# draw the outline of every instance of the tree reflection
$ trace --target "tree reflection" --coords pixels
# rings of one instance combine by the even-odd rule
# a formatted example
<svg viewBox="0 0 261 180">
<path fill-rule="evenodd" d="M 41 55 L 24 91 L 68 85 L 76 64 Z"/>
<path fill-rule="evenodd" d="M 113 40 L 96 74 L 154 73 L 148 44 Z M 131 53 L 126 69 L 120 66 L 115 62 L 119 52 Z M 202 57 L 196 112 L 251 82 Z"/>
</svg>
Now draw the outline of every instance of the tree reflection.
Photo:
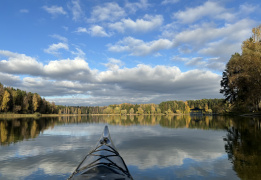
<svg viewBox="0 0 261 180">
<path fill-rule="evenodd" d="M 228 159 L 233 163 L 234 169 L 238 175 L 242 179 L 260 179 L 261 175 L 261 146 L 260 142 L 261 138 L 261 131 L 260 127 L 261 119 L 245 119 L 241 118 L 233 121 L 233 125 L 228 130 L 227 137 L 223 139 L 226 142 L 225 149 L 228 154 Z"/>
<path fill-rule="evenodd" d="M 57 118 L 43 118 L 39 119 L 25 118 L 20 118 L 22 119 L 4 120 L 0 120 L 0 139 L 1 145 L 8 145 L 12 143 L 14 143 L 25 140 L 26 139 L 35 138 L 42 132 L 46 129 L 52 126 L 53 126 L 56 121 Z"/>
<path fill-rule="evenodd" d="M 0 120 L 0 139 L 1 145 L 7 145 L 11 143 L 15 143 L 26 139 L 35 138 L 42 132 L 47 129 L 51 127 L 52 128 L 56 125 L 61 125 L 71 123 L 104 123 L 114 125 L 126 126 L 139 125 L 146 125 L 153 126 L 158 124 L 164 127 L 171 128 L 189 128 L 212 129 L 225 129 L 229 124 L 225 118 L 219 117 L 218 119 L 214 117 L 203 116 L 198 119 L 198 117 L 184 116 L 146 116 L 142 115 L 136 116 L 133 115 L 129 116 L 111 116 L 105 115 L 107 116 L 68 116 L 52 117 L 35 119 L 31 118 L 24 118 L 9 120 Z"/>
<path fill-rule="evenodd" d="M 226 128 L 230 126 L 230 119 L 226 117 L 222 116 L 192 116 L 184 115 L 181 115 L 177 116 L 162 116 L 160 121 L 159 124 L 164 127 L 173 128 L 187 128 L 206 129 L 228 129 Z"/>
</svg>

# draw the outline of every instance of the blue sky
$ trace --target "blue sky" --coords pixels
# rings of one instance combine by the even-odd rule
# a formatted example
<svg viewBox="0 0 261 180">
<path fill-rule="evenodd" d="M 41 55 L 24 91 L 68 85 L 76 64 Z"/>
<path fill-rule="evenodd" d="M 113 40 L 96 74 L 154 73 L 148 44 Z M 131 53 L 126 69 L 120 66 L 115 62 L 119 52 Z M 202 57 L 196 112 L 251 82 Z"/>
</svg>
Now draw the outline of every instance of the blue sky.
<svg viewBox="0 0 261 180">
<path fill-rule="evenodd" d="M 197 0 L 193 1 L 185 0 L 172 0 L 154 1 L 144 0 L 132 1 L 122 0 L 114 1 L 70 0 L 66 1 L 52 0 L 12 0 L 1 0 L 0 5 L 0 82 L 6 86 L 10 86 L 39 94 L 48 100 L 62 105 L 106 105 L 125 102 L 132 103 L 158 103 L 168 100 L 183 100 L 209 98 L 223 98 L 219 91 L 222 72 L 231 55 L 237 52 L 241 52 L 241 43 L 251 36 L 251 29 L 259 25 L 261 13 L 259 0 L 243 1 L 237 0 L 220 0 L 214 1 Z"/>
</svg>

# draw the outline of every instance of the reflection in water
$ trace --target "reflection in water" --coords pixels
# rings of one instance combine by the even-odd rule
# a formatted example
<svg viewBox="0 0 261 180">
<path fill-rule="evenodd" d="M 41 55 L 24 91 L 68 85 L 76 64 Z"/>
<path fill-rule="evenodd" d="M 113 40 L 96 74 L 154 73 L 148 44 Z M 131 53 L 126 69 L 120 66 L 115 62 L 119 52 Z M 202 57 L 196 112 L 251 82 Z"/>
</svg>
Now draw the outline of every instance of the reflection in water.
<svg viewBox="0 0 261 180">
<path fill-rule="evenodd" d="M 182 116 L 143 116 L 145 115 L 136 116 L 131 116 L 65 116 L 61 117 L 41 118 L 37 119 L 29 118 L 22 118 L 11 120 L 0 120 L 0 140 L 1 145 L 4 145 L 17 142 L 36 137 L 42 132 L 50 127 L 57 125 L 72 123 L 106 123 L 112 125 L 128 126 L 137 125 L 150 125 L 148 126 L 161 125 L 162 127 L 173 128 L 186 128 L 209 129 L 225 129 L 230 126 L 231 122 L 228 118 L 223 117 L 211 116 L 204 116 L 200 117 Z"/>
<path fill-rule="evenodd" d="M 39 134 L 50 127 L 53 127 L 56 121 L 52 118 L 32 119 L 34 118 L 19 118 L 21 119 L 5 120 L 0 120 L 0 145 L 5 145 L 18 142 L 23 140 L 37 137 Z"/>
<path fill-rule="evenodd" d="M 225 148 L 228 155 L 229 160 L 233 163 L 234 169 L 238 175 L 242 179 L 261 179 L 261 170 L 260 172 L 261 166 L 261 128 L 260 129 L 261 119 L 245 119 L 241 118 L 233 121 L 233 126 L 228 128 L 227 138 L 223 138 L 226 142 Z"/>
<path fill-rule="evenodd" d="M 227 161 L 226 152 L 238 177 L 242 179 L 260 179 L 261 175 L 261 149 L 260 140 L 261 138 L 260 119 L 248 119 L 214 116 L 187 116 L 182 115 L 178 116 L 89 116 L 59 117 L 32 119 L 25 118 L 9 120 L 0 120 L 0 148 L 1 152 L 0 159 L 0 164 L 6 164 L 0 168 L 0 178 L 9 173 L 9 169 L 16 168 L 17 176 L 10 176 L 14 179 L 20 176 L 27 177 L 30 175 L 34 176 L 34 179 L 41 178 L 39 174 L 43 174 L 47 176 L 59 179 L 65 179 L 72 171 L 87 152 L 86 148 L 96 143 L 104 124 L 109 124 L 111 128 L 112 137 L 116 146 L 128 164 L 131 172 L 136 179 L 154 179 L 171 179 L 170 177 L 182 178 L 186 179 L 190 178 L 209 179 L 217 177 L 229 177 L 236 180 L 238 178 L 229 172 L 232 171 L 231 166 Z M 24 141 L 24 140 L 34 139 L 34 141 Z M 20 164 L 26 167 L 24 171 Z M 57 172 L 61 173 L 58 178 Z M 68 131 L 75 131 L 70 134 Z M 73 133 L 76 137 L 71 137 Z M 40 171 L 44 168 L 44 173 Z M 15 143 L 23 141 L 24 143 Z"/>
</svg>

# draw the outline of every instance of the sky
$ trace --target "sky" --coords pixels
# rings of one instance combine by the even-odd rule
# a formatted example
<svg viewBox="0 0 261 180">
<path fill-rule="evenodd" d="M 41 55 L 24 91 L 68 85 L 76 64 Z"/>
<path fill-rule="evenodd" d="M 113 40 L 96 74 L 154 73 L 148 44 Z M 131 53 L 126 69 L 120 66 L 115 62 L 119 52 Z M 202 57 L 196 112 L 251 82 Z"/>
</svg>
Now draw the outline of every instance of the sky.
<svg viewBox="0 0 261 180">
<path fill-rule="evenodd" d="M 58 105 L 100 106 L 113 104 L 128 103 L 138 104 L 155 103 L 171 100 L 193 100 L 207 98 L 224 98 L 219 92 L 222 73 L 232 54 L 241 51 L 241 43 L 252 35 L 252 29 L 260 24 L 261 15 L 260 0 L 243 1 L 239 0 L 152 0 L 117 0 L 113 1 L 101 0 L 69 0 L 65 1 L 57 0 L 0 0 L 0 82 L 5 86 L 9 86 L 38 94 L 44 98 Z"/>
</svg>

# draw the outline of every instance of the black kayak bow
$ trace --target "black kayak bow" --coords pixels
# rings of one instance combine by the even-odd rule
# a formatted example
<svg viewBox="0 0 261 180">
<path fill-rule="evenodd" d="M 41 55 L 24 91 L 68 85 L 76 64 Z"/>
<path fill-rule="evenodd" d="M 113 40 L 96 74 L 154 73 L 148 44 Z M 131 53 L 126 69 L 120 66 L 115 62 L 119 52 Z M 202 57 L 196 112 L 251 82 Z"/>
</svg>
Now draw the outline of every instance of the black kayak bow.
<svg viewBox="0 0 261 180">
<path fill-rule="evenodd" d="M 87 155 L 68 179 L 69 180 L 87 179 L 96 180 L 105 180 L 103 179 L 110 180 L 133 180 L 132 176 L 131 176 L 127 167 L 123 159 L 118 152 L 112 142 L 107 124 L 104 129 L 104 131 L 100 139 L 97 143 L 94 149 L 89 153 Z"/>
</svg>

